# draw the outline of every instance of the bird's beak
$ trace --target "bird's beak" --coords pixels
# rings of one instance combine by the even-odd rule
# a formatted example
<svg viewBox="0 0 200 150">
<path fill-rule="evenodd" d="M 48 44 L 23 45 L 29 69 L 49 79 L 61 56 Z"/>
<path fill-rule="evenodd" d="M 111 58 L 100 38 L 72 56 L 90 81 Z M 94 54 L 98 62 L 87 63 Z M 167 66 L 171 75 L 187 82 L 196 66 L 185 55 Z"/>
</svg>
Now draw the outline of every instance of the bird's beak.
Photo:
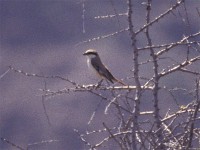
<svg viewBox="0 0 200 150">
<path fill-rule="evenodd" d="M 87 55 L 86 51 L 85 53 L 84 51 L 83 55 Z"/>
</svg>

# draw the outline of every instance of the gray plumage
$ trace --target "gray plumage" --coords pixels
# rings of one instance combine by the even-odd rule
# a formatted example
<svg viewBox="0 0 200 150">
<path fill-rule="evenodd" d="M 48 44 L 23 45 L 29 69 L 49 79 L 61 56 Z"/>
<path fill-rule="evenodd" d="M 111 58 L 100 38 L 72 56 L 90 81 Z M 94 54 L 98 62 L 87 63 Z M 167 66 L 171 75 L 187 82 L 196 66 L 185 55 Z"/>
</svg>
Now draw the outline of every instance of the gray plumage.
<svg viewBox="0 0 200 150">
<path fill-rule="evenodd" d="M 127 85 L 125 84 L 121 81 L 115 78 L 104 64 L 102 63 L 100 58 L 96 50 L 92 49 L 90 49 L 86 51 L 83 55 L 86 55 L 88 57 L 87 64 L 88 62 L 88 66 L 90 66 L 95 70 L 97 74 L 103 78 L 108 80 L 112 83 L 114 83 L 114 81 L 115 81 L 123 85 Z"/>
</svg>

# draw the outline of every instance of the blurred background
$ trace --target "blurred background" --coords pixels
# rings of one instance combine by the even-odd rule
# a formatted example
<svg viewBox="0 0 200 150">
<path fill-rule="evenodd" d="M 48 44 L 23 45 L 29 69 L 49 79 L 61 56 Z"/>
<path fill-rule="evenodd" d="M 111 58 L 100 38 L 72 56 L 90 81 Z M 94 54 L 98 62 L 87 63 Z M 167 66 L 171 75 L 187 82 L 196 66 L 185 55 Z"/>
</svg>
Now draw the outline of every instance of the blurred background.
<svg viewBox="0 0 200 150">
<path fill-rule="evenodd" d="M 115 10 L 119 13 L 127 13 L 127 2 L 123 0 L 85 0 L 84 5 L 82 0 L 0 0 L 0 75 L 7 71 L 10 65 L 25 72 L 48 76 L 57 75 L 68 78 L 80 84 L 86 84 L 97 83 L 98 79 L 91 73 L 87 69 L 86 58 L 82 55 L 84 51 L 90 48 L 97 49 L 103 61 L 117 78 L 123 79 L 130 84 L 135 84 L 130 80 L 125 79 L 132 76 L 133 63 L 130 36 L 127 31 L 118 34 L 114 36 L 96 41 L 77 44 L 83 41 L 118 31 L 128 27 L 126 15 L 107 19 L 96 19 L 93 17 L 115 14 Z M 0 79 L 0 136 L 5 138 L 20 146 L 25 147 L 29 144 L 54 139 L 59 141 L 48 144 L 33 146 L 29 149 L 41 149 L 56 150 L 69 149 L 73 150 L 84 149 L 84 145 L 74 131 L 76 129 L 82 131 L 102 128 L 102 120 L 116 121 L 103 114 L 106 103 L 101 103 L 102 110 L 98 108 L 96 120 L 95 118 L 90 126 L 86 124 L 99 103 L 100 98 L 94 96 L 87 93 L 73 93 L 52 97 L 45 101 L 46 110 L 50 118 L 51 125 L 49 125 L 43 109 L 42 100 L 42 92 L 38 89 L 45 89 L 45 83 L 47 88 L 53 90 L 58 90 L 66 87 L 69 88 L 73 85 L 61 80 L 29 77 L 10 71 L 4 77 Z M 183 6 L 178 8 L 177 11 L 169 15 L 151 28 L 151 34 L 154 44 L 162 44 L 180 40 L 185 35 L 198 32 L 200 25 L 200 19 L 195 8 L 199 8 L 200 1 L 191 0 L 186 2 L 187 10 L 189 14 L 190 28 L 183 20 L 185 11 Z M 140 0 L 133 1 L 134 5 L 133 7 L 134 13 L 133 17 L 135 32 L 145 23 L 145 7 Z M 176 86 L 183 85 L 189 88 L 193 86 L 193 78 L 182 76 L 176 75 L 167 79 L 163 83 L 169 86 Z M 173 1 L 164 1 L 154 0 L 152 7 L 152 19 L 167 10 L 171 5 Z M 181 60 L 184 58 L 186 53 L 182 49 L 178 49 L 168 55 L 174 59 Z M 142 76 L 147 77 L 152 76 L 152 71 L 151 67 L 147 66 L 141 69 Z M 137 37 L 138 47 L 146 46 L 146 41 L 142 34 Z M 15 149 L 5 142 L 0 141 L 0 150 Z M 141 57 L 141 61 L 147 60 L 148 54 L 144 52 Z M 199 62 L 193 66 L 193 70 L 200 71 Z M 167 96 L 164 98 L 168 102 L 163 102 L 163 108 L 170 104 Z M 187 101 L 186 97 L 180 95 L 180 99 Z M 164 61 L 160 65 L 164 67 L 168 62 Z M 190 52 L 197 56 L 200 53 Z M 183 16 L 179 16 L 180 11 Z M 97 139 L 89 139 L 94 141 Z M 187 78 L 187 80 L 182 79 Z"/>
</svg>

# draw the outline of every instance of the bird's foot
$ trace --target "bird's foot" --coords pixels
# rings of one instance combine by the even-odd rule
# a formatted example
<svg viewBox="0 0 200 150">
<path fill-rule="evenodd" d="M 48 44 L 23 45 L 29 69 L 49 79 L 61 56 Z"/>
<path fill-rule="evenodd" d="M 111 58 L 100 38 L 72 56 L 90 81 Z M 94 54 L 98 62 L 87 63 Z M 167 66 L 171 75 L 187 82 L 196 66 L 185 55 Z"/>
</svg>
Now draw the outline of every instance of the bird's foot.
<svg viewBox="0 0 200 150">
<path fill-rule="evenodd" d="M 96 88 L 95 89 L 99 88 L 101 85 L 103 81 L 103 79 L 101 80 L 96 84 Z"/>
</svg>

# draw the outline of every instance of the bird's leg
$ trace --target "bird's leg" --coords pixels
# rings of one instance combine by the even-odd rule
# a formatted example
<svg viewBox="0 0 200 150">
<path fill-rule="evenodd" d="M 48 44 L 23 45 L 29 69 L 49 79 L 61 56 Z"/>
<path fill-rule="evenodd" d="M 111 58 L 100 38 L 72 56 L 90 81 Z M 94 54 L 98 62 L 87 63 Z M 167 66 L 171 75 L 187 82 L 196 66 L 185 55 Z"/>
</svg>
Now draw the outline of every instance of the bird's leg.
<svg viewBox="0 0 200 150">
<path fill-rule="evenodd" d="M 101 79 L 97 84 L 96 88 L 98 88 L 101 84 L 103 81 L 103 79 Z"/>
<path fill-rule="evenodd" d="M 106 81 L 108 85 L 109 87 L 110 85 L 110 83 L 107 79 Z"/>
</svg>

